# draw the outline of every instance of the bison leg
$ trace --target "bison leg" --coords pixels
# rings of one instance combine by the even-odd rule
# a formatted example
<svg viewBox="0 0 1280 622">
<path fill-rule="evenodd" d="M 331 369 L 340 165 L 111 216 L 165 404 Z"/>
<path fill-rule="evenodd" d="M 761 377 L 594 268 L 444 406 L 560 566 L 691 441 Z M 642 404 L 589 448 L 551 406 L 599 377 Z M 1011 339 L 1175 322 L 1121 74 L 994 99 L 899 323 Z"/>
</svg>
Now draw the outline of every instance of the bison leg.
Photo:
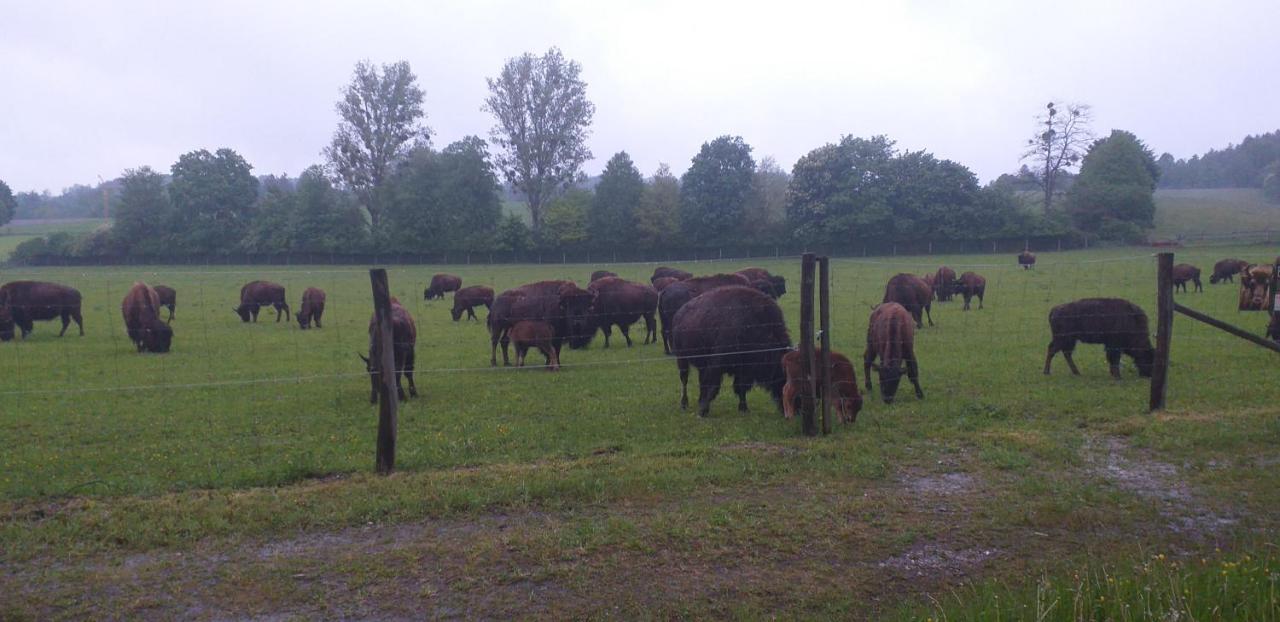
<svg viewBox="0 0 1280 622">
<path fill-rule="evenodd" d="M 979 309 L 984 309 L 984 292 L 980 291 L 976 294 L 979 300 Z"/>
<path fill-rule="evenodd" d="M 601 327 L 601 330 L 604 335 L 604 348 L 610 348 L 610 341 L 612 333 L 612 325 L 608 323 L 604 323 Z"/>
<path fill-rule="evenodd" d="M 510 338 L 508 332 L 503 331 L 500 339 L 500 343 L 502 350 L 504 367 L 506 366 L 510 366 L 509 353 Z"/>
<path fill-rule="evenodd" d="M 1069 366 L 1073 375 L 1081 375 L 1073 359 L 1073 349 L 1064 348 L 1062 349 L 1063 355 Z"/>
<path fill-rule="evenodd" d="M 1108 362 L 1110 374 L 1115 380 L 1121 380 L 1120 367 L 1120 362 L 1122 354 L 1122 349 L 1108 346 L 1105 349 L 1105 355 Z"/>
<path fill-rule="evenodd" d="M 928 318 L 929 325 L 934 326 L 931 316 L 931 303 L 926 303 L 924 306 L 924 311 Z"/>
<path fill-rule="evenodd" d="M 169 305 L 168 308 L 169 313 L 167 323 L 171 324 L 174 318 L 175 312 L 175 305 Z"/>
<path fill-rule="evenodd" d="M 964 298 L 964 305 L 962 309 L 965 311 L 970 310 L 970 306 L 971 294 L 966 292 L 963 296 Z"/>
<path fill-rule="evenodd" d="M 873 390 L 871 379 L 870 371 L 875 358 L 875 353 L 873 349 L 869 347 L 865 350 L 863 358 L 864 362 L 864 378 L 866 391 L 870 394 Z"/>
<path fill-rule="evenodd" d="M 784 418 L 788 420 L 794 418 L 796 409 L 795 402 L 798 397 L 798 390 L 793 382 L 789 379 L 783 387 L 783 393 L 782 402 Z"/>
<path fill-rule="evenodd" d="M 619 329 L 621 333 L 625 339 L 628 347 L 632 347 L 633 343 L 629 335 L 629 326 L 625 325 L 620 325 Z"/>
<path fill-rule="evenodd" d="M 321 322 L 321 318 L 323 313 L 323 309 L 319 311 L 316 311 L 313 315 L 313 320 L 317 329 L 322 328 Z"/>
<path fill-rule="evenodd" d="M 474 311 L 474 307 L 467 307 L 466 310 L 468 314 L 468 319 L 470 320 L 479 321 Z"/>
<path fill-rule="evenodd" d="M 705 417 L 709 414 L 710 404 L 715 399 L 719 392 L 722 384 L 722 373 L 718 368 L 707 367 L 699 369 L 699 400 L 698 417 Z"/>
<path fill-rule="evenodd" d="M 748 412 L 747 395 L 753 384 L 752 380 L 748 377 L 742 375 L 734 378 L 733 389 L 739 400 L 738 408 L 739 412 Z"/>
<path fill-rule="evenodd" d="M 496 330 L 491 329 L 491 366 L 497 366 L 496 355 L 500 336 L 502 332 L 501 330 Z"/>
<path fill-rule="evenodd" d="M 541 348 L 546 360 L 546 364 L 548 371 L 559 371 L 559 362 L 558 355 L 555 350 L 545 345 Z"/>
<path fill-rule="evenodd" d="M 528 346 L 524 342 L 516 344 L 516 350 L 515 366 L 519 368 L 524 366 L 524 360 L 527 353 Z"/>
<path fill-rule="evenodd" d="M 412 397 L 417 397 L 418 395 L 414 378 L 414 373 L 416 366 L 416 352 L 412 347 L 406 355 L 406 360 L 404 370 L 404 374 L 408 381 L 410 387 L 409 392 Z"/>
<path fill-rule="evenodd" d="M 67 329 L 71 321 L 69 316 L 69 312 L 63 312 L 61 315 L 62 328 L 59 334 L 59 337 L 62 337 Z"/>
<path fill-rule="evenodd" d="M 1052 341 L 1048 346 L 1045 361 L 1043 374 L 1048 375 L 1051 373 L 1051 364 L 1052 360 L 1059 349 L 1055 347 L 1055 342 Z M 870 384 L 868 380 L 868 389 Z"/>
<path fill-rule="evenodd" d="M 908 378 L 914 387 L 916 395 L 918 399 L 923 399 L 924 395 L 918 379 L 919 372 L 917 360 L 913 357 L 906 360 Z"/>
<path fill-rule="evenodd" d="M 687 386 L 689 371 L 689 364 L 686 359 L 680 358 L 677 362 L 682 389 L 680 404 L 682 410 L 687 410 L 688 403 Z"/>
</svg>

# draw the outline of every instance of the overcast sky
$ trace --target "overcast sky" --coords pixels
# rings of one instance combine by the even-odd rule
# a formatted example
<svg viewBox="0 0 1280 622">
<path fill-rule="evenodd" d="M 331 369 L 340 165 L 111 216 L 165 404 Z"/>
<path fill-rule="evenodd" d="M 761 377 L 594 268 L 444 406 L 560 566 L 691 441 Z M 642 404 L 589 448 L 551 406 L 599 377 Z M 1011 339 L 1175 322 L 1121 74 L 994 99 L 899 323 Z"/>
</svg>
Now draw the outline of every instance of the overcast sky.
<svg viewBox="0 0 1280 622">
<path fill-rule="evenodd" d="M 1155 151 L 1184 157 L 1280 127 L 1280 0 L 1218 1 L 949 2 L 942 0 L 855 2 L 536 1 L 488 2 L 77 2 L 0 0 L 0 177 L 17 191 L 91 183 L 143 164 L 166 171 L 182 152 L 229 147 L 244 155 L 258 173 L 294 174 L 319 161 L 337 121 L 334 105 L 357 60 L 409 61 L 426 93 L 425 109 L 438 147 L 471 133 L 487 137 L 492 118 L 480 110 L 487 84 L 507 58 L 556 46 L 580 64 L 596 109 L 587 173 L 596 175 L 611 154 L 626 149 L 647 176 L 663 161 L 680 174 L 703 142 L 722 134 L 742 135 L 760 158 L 771 154 L 787 170 L 807 151 L 845 135 L 887 134 L 903 148 L 923 149 L 970 166 L 984 181 L 1016 168 L 1034 116 L 1049 99 L 1086 102 L 1094 106 L 1097 134 L 1117 127 L 1133 131 Z"/>
</svg>

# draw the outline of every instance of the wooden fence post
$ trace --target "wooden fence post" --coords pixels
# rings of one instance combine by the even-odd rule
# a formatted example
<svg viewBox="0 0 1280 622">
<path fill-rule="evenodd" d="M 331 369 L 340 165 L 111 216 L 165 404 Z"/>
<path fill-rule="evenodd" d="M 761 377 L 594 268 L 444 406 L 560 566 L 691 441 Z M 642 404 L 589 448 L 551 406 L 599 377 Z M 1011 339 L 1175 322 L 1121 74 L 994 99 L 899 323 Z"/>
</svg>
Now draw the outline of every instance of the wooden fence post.
<svg viewBox="0 0 1280 622">
<path fill-rule="evenodd" d="M 398 398 L 395 379 L 395 362 L 390 298 L 386 269 L 370 269 L 370 275 L 380 350 L 377 361 L 371 363 L 379 370 L 379 416 L 376 455 L 376 471 L 380 474 L 388 474 L 394 469 L 397 429 L 397 412 Z"/>
<path fill-rule="evenodd" d="M 827 256 L 818 257 L 819 281 L 819 318 L 820 344 L 821 350 L 818 359 L 818 383 L 821 388 L 822 401 L 821 410 L 822 433 L 826 435 L 831 433 L 832 428 L 831 415 L 831 403 L 836 398 L 832 391 L 830 329 L 830 283 L 829 260 Z"/>
<path fill-rule="evenodd" d="M 1168 369 L 1169 365 L 1172 323 L 1174 310 L 1172 269 L 1174 257 L 1173 253 L 1165 252 L 1158 254 L 1157 267 L 1157 330 L 1155 356 L 1153 363 L 1150 387 L 1149 410 L 1151 412 L 1165 408 Z"/>
<path fill-rule="evenodd" d="M 804 381 L 801 393 L 801 408 L 802 430 L 805 435 L 814 436 L 818 432 L 815 420 L 816 386 L 814 382 L 815 356 L 813 345 L 815 264 L 815 257 L 813 253 L 803 253 L 802 258 L 801 293 L 800 348 Z"/>
</svg>

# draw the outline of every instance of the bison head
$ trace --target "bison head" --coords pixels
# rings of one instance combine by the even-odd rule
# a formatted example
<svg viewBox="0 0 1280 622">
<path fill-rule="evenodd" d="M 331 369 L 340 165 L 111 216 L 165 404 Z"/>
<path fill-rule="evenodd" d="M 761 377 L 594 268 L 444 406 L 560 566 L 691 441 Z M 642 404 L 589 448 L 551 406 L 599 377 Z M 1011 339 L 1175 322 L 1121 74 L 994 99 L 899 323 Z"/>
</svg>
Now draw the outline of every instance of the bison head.
<svg viewBox="0 0 1280 622">
<path fill-rule="evenodd" d="M 299 325 L 300 329 L 305 330 L 310 328 L 310 312 L 309 314 L 305 308 L 300 312 L 294 315 Z"/>
<path fill-rule="evenodd" d="M 1151 378 L 1154 359 L 1154 350 L 1148 345 L 1130 353 L 1138 370 L 1139 376 L 1145 378 Z"/>
<path fill-rule="evenodd" d="M 173 334 L 172 328 L 167 325 L 157 321 L 144 333 L 143 342 L 146 350 L 153 353 L 166 353 L 170 350 Z"/>
<path fill-rule="evenodd" d="M 568 333 L 568 339 L 571 348 L 579 349 L 587 346 L 594 335 L 596 328 L 592 313 L 595 296 L 592 292 L 579 288 L 571 282 L 559 288 L 560 310 L 563 315 Z"/>
<path fill-rule="evenodd" d="M 856 380 L 852 382 L 837 382 L 833 387 L 836 393 L 835 408 L 843 423 L 853 423 L 861 409 L 864 401 L 858 390 Z"/>
<path fill-rule="evenodd" d="M 890 405 L 894 400 L 902 377 L 905 371 L 905 362 L 900 360 L 898 361 L 893 361 L 892 364 L 873 365 L 879 374 L 880 386 L 883 402 Z"/>
<path fill-rule="evenodd" d="M 233 311 L 241 318 L 242 322 L 249 322 L 251 319 L 251 314 L 249 306 L 250 305 L 242 304 L 239 306 L 233 308 Z"/>
<path fill-rule="evenodd" d="M 450 312 L 453 320 L 456 322 L 460 320 L 463 313 L 463 308 L 455 304 L 454 308 L 452 308 Z"/>
</svg>

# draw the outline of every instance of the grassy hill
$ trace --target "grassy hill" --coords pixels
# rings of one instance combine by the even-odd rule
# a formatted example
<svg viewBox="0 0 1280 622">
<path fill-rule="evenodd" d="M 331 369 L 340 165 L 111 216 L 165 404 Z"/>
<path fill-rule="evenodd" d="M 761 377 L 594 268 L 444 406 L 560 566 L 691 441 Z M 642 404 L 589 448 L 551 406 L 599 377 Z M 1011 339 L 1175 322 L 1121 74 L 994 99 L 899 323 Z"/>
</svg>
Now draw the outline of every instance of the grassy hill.
<svg viewBox="0 0 1280 622">
<path fill-rule="evenodd" d="M 1161 189 L 1156 191 L 1156 226 L 1152 236 L 1159 238 L 1173 238 L 1181 234 L 1208 234 L 1213 235 L 1266 230 L 1280 231 L 1280 206 L 1267 203 L 1262 196 L 1260 190 L 1251 188 L 1231 188 L 1227 189 Z"/>
</svg>

